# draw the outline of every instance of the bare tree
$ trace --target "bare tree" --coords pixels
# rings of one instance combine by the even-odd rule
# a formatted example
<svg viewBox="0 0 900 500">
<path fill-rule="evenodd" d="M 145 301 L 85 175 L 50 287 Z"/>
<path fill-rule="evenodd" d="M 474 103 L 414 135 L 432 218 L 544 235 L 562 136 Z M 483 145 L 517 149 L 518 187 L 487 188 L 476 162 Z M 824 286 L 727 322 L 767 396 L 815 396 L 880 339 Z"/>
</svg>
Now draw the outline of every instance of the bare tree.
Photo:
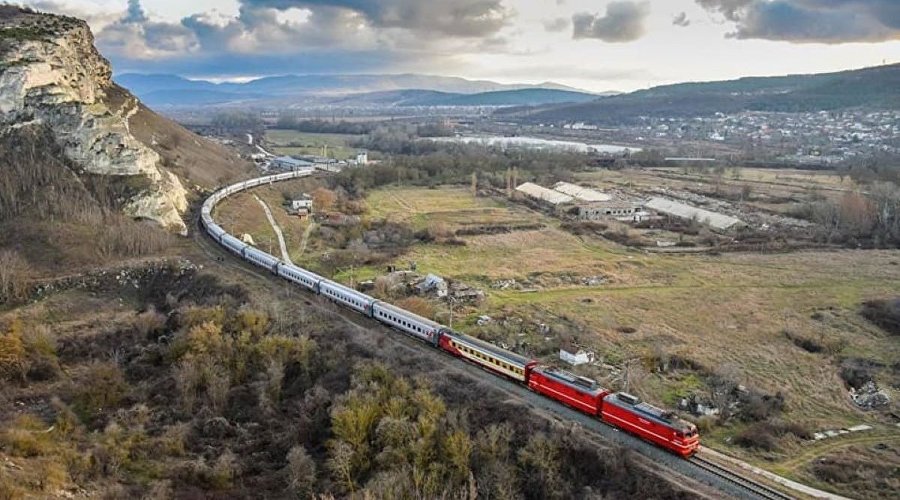
<svg viewBox="0 0 900 500">
<path fill-rule="evenodd" d="M 28 281 L 31 271 L 30 267 L 27 262 L 16 252 L 8 250 L 0 251 L 0 303 L 20 299 L 27 293 Z"/>
<path fill-rule="evenodd" d="M 316 464 L 303 446 L 298 445 L 291 448 L 287 455 L 287 462 L 286 471 L 288 478 L 288 485 L 290 490 L 296 495 L 301 498 L 309 498 L 315 484 L 316 478 Z"/>
</svg>

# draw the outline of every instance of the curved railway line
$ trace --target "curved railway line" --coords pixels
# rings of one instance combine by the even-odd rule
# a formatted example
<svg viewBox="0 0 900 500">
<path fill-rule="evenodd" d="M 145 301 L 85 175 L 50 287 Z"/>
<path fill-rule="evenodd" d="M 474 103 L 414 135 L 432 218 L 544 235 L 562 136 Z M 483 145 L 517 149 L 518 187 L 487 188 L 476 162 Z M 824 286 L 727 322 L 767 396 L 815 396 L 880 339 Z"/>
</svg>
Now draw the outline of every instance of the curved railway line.
<svg viewBox="0 0 900 500">
<path fill-rule="evenodd" d="M 407 336 L 388 335 L 390 339 L 408 349 L 439 358 L 443 364 L 453 364 L 453 369 L 463 371 L 520 401 L 524 401 L 533 408 L 551 413 L 562 420 L 575 423 L 596 437 L 632 449 L 641 455 L 640 459 L 652 471 L 654 466 L 662 465 L 677 475 L 715 488 L 721 492 L 738 498 L 765 499 L 789 499 L 793 497 L 779 490 L 743 475 L 699 455 L 695 455 L 685 460 L 637 437 L 621 430 L 599 419 L 547 398 L 507 378 L 498 376 L 484 367 L 468 363 L 460 363 L 449 353 L 440 350 L 426 348 L 426 344 Z M 212 241 L 218 244 L 215 251 L 221 252 L 229 247 L 222 242 L 222 233 L 216 236 L 207 224 L 212 221 L 212 211 L 216 203 L 235 193 L 266 184 L 309 176 L 313 172 L 293 172 L 285 174 L 263 177 L 227 187 L 215 193 L 204 202 L 197 223 L 209 237 L 201 237 L 204 242 Z M 352 314 L 350 309 L 326 306 L 320 299 L 326 295 L 320 294 L 313 306 L 339 316 L 356 327 L 371 331 L 373 321 L 371 317 Z M 271 274 L 258 272 L 258 268 L 250 267 L 245 265 L 261 266 L 258 260 L 242 256 L 244 262 L 239 268 L 259 278 L 270 278 Z M 210 254 L 215 250 L 204 244 Z M 483 377 L 484 373 L 492 374 L 492 377 Z"/>
</svg>

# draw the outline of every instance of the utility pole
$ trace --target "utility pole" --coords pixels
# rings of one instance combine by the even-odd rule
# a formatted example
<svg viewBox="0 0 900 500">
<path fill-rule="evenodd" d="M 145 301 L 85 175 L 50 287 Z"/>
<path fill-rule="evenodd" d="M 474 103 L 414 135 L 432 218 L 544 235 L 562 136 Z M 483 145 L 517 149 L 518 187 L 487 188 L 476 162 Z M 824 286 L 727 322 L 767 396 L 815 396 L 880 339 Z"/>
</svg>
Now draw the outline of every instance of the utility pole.
<svg viewBox="0 0 900 500">
<path fill-rule="evenodd" d="M 449 291 L 448 293 L 449 315 L 449 326 L 452 331 L 453 328 L 453 298 L 449 295 Z"/>
</svg>

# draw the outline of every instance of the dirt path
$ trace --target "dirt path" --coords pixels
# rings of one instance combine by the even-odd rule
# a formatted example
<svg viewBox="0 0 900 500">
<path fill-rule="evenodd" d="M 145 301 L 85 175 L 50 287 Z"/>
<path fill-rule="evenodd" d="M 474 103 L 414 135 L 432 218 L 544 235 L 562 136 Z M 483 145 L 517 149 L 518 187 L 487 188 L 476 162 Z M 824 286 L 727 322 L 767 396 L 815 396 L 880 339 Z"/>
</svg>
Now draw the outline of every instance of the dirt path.
<svg viewBox="0 0 900 500">
<path fill-rule="evenodd" d="M 398 196 L 394 193 L 391 194 L 392 199 L 401 207 L 409 211 L 410 214 L 418 213 L 418 211 L 414 209 L 411 205 L 404 201 Z"/>
<path fill-rule="evenodd" d="M 278 240 L 283 262 L 284 261 L 289 264 L 293 264 L 290 258 L 281 228 L 277 224 L 268 206 L 264 201 L 254 194 L 254 198 L 258 201 L 264 210 L 267 218 L 269 222 L 276 234 Z"/>
<path fill-rule="evenodd" d="M 310 221 L 302 236 L 302 239 L 298 255 L 298 257 L 303 255 L 307 247 L 308 241 L 313 231 L 316 227 L 315 222 Z"/>
<path fill-rule="evenodd" d="M 846 436 L 831 439 L 832 441 L 812 447 L 808 450 L 786 461 L 776 464 L 781 468 L 793 472 L 809 463 L 826 454 L 848 447 L 856 445 L 861 445 L 865 446 L 889 442 L 900 442 L 900 435 L 891 435 L 880 434 L 876 435 L 862 436 L 853 438 Z"/>
</svg>

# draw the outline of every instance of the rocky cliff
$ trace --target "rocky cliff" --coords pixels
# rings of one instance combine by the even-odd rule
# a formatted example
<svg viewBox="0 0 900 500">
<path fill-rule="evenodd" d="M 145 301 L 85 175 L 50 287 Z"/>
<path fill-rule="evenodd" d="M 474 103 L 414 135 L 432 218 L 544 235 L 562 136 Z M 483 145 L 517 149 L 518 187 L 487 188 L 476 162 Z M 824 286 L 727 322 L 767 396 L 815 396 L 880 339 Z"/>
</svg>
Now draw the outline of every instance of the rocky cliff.
<svg viewBox="0 0 900 500">
<path fill-rule="evenodd" d="M 80 169 L 78 173 L 132 178 L 142 188 L 123 203 L 126 213 L 134 217 L 154 220 L 170 230 L 186 234 L 187 228 L 181 216 L 188 208 L 187 193 L 180 179 L 166 168 L 159 153 L 131 132 L 130 119 L 143 110 L 136 98 L 116 87 L 112 81 L 110 64 L 94 47 L 92 33 L 85 22 L 72 18 L 34 13 L 8 6 L 0 6 L 0 134 L 16 128 L 40 125 L 49 127 L 66 156 Z"/>
</svg>

